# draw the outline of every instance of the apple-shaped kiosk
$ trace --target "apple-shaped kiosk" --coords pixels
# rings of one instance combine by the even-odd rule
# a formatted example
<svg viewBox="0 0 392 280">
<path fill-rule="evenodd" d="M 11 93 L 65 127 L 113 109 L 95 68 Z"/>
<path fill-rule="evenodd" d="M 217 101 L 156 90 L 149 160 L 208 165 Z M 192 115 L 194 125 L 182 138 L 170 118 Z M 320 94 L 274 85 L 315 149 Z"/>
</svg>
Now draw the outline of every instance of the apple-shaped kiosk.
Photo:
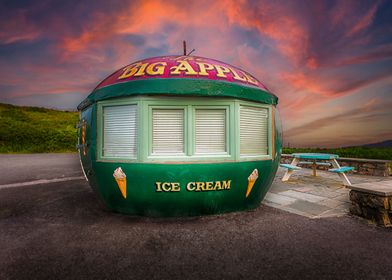
<svg viewBox="0 0 392 280">
<path fill-rule="evenodd" d="M 78 147 L 83 170 L 92 188 L 110 209 L 121 213 L 151 216 L 190 216 L 252 209 L 258 207 L 271 185 L 279 164 L 281 153 L 281 127 L 276 108 L 278 99 L 259 81 L 250 74 L 238 68 L 216 60 L 193 56 L 164 56 L 138 61 L 120 69 L 101 82 L 78 107 L 80 114 Z"/>
</svg>

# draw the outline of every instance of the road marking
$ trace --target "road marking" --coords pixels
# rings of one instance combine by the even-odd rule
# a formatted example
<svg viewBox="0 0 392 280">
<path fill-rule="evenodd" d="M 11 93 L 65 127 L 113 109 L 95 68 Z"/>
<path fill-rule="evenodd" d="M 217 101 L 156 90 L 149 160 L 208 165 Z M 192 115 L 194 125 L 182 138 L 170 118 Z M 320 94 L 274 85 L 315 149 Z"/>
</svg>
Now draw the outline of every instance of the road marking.
<svg viewBox="0 0 392 280">
<path fill-rule="evenodd" d="M 85 177 L 83 176 L 78 176 L 76 177 L 67 177 L 63 178 L 47 179 L 42 179 L 33 181 L 17 183 L 0 185 L 0 189 L 2 189 L 16 187 L 28 186 L 40 184 L 44 184 L 60 182 L 75 180 L 85 180 Z"/>
</svg>

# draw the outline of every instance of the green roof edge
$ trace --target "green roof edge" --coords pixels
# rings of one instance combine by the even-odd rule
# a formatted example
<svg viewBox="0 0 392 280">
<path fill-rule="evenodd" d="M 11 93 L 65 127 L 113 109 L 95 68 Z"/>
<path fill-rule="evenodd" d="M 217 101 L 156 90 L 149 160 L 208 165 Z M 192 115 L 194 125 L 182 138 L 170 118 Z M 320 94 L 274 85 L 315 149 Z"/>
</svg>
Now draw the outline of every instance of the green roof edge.
<svg viewBox="0 0 392 280">
<path fill-rule="evenodd" d="M 230 82 L 211 80 L 205 80 L 186 78 L 168 79 L 152 78 L 150 79 L 136 80 L 119 83 L 111 85 L 95 90 L 84 100 L 77 106 L 78 110 L 82 110 L 95 102 L 111 98 L 140 95 L 160 95 L 217 97 L 232 97 L 245 100 L 249 100 L 267 104 L 278 105 L 278 97 L 271 93 L 255 87 L 250 87 Z"/>
</svg>

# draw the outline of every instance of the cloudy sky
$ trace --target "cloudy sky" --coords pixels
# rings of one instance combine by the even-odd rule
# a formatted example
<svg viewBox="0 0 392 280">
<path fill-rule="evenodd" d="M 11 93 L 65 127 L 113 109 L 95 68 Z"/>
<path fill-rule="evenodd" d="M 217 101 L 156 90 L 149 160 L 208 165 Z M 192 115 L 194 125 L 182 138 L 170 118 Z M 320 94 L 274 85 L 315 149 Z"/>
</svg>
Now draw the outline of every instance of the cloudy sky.
<svg viewBox="0 0 392 280">
<path fill-rule="evenodd" d="M 291 146 L 310 146 L 329 147 L 353 145 L 392 139 L 392 1 L 311 1 L 247 1 L 241 0 L 153 1 L 70 1 L 19 1 L 0 1 L 0 102 L 6 103 L 66 109 L 74 109 L 102 79 L 121 67 L 134 61 L 148 57 L 182 53 L 182 41 L 186 39 L 189 49 L 196 48 L 195 55 L 217 59 L 242 68 L 253 74 L 279 97 L 279 108 L 283 122 L 285 142 Z"/>
</svg>

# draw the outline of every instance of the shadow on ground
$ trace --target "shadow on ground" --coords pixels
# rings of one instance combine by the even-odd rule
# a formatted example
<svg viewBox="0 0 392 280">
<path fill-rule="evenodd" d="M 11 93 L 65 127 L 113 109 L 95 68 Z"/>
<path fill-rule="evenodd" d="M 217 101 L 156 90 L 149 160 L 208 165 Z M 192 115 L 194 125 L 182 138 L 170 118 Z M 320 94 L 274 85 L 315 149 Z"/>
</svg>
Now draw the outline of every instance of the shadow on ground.
<svg viewBox="0 0 392 280">
<path fill-rule="evenodd" d="M 5 189 L 0 189 L 0 279 L 68 279 L 83 278 L 106 279 L 280 279 L 336 279 L 386 279 L 392 277 L 392 265 L 388 258 L 392 253 L 392 231 L 374 226 L 353 217 L 347 216 L 338 218 L 310 219 L 263 205 L 255 211 L 194 218 L 154 218 L 132 217 L 110 212 L 100 202 L 84 180 Z"/>
</svg>

